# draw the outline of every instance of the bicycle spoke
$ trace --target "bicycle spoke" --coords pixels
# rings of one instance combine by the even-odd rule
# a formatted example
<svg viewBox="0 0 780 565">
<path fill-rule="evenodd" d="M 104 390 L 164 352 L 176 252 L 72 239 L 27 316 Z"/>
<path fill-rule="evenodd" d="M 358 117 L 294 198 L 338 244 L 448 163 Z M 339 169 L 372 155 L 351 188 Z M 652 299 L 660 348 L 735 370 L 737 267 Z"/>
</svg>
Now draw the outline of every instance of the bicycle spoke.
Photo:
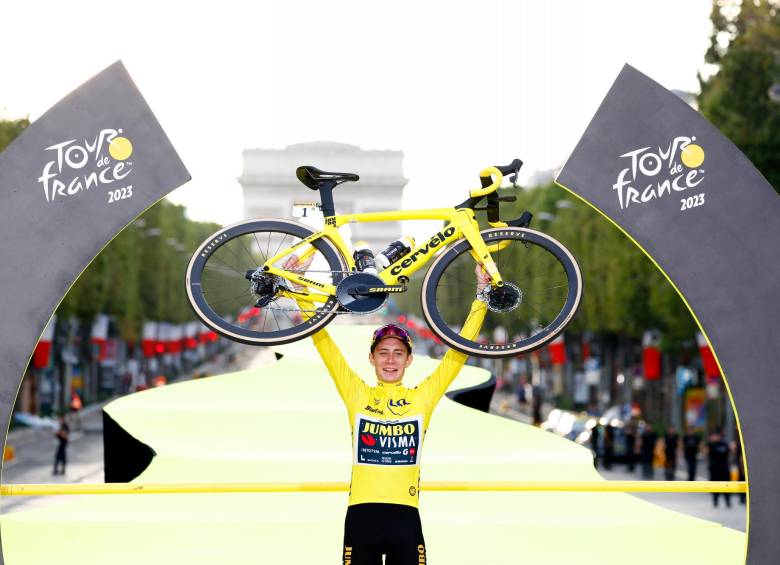
<svg viewBox="0 0 780 565">
<path fill-rule="evenodd" d="M 220 304 L 230 300 L 235 301 L 244 295 L 251 296 L 251 292 L 248 288 L 240 293 L 234 296 L 228 298 L 224 298 L 219 300 L 207 300 L 210 306 L 216 304 Z M 204 291 L 203 293 L 204 297 L 207 297 L 207 293 Z"/>
<path fill-rule="evenodd" d="M 212 266 L 212 263 L 216 262 L 217 265 L 229 270 L 235 271 L 237 273 L 243 274 L 241 270 L 220 260 L 219 258 L 214 255 L 209 258 L 209 259 L 205 266 L 204 265 L 204 270 L 211 268 L 217 268 Z"/>
<path fill-rule="evenodd" d="M 235 259 L 238 265 L 242 265 L 243 261 L 233 248 L 236 246 L 231 244 L 235 242 L 238 239 L 229 241 L 223 245 L 215 252 L 215 256 L 220 250 L 224 250 L 230 253 Z M 210 260 L 214 258 L 213 254 Z"/>
<path fill-rule="evenodd" d="M 244 237 L 240 237 L 236 239 L 239 243 L 240 243 L 242 248 L 249 258 L 251 263 L 256 261 L 254 257 L 252 255 L 250 250 L 244 242 Z"/>
<path fill-rule="evenodd" d="M 281 248 L 282 247 L 282 243 L 287 240 L 286 239 L 287 235 L 285 234 L 281 241 L 279 243 L 274 253 L 274 256 L 276 256 Z"/>
<path fill-rule="evenodd" d="M 264 254 L 263 256 L 263 248 L 260 244 L 260 240 L 258 239 L 257 238 L 257 232 L 255 231 L 256 232 L 252 232 L 252 237 L 256 238 L 255 239 L 255 243 L 257 243 L 257 249 L 260 253 L 260 254 L 263 258 L 263 263 L 264 263 L 269 260 L 268 259 Z"/>
</svg>

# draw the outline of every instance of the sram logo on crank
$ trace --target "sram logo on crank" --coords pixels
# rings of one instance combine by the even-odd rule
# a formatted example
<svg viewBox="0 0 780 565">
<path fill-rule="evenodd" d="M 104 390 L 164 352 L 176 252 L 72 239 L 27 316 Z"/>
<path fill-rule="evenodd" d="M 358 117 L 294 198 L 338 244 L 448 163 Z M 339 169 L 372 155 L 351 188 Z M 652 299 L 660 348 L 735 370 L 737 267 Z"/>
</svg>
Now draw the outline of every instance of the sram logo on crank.
<svg viewBox="0 0 780 565">
<path fill-rule="evenodd" d="M 364 292 L 365 289 L 371 290 L 373 288 L 385 286 L 383 281 L 378 277 L 374 275 L 366 273 L 356 273 L 345 277 L 338 285 L 336 291 L 336 297 L 342 306 L 352 312 L 362 314 L 375 312 L 383 306 L 388 296 L 388 292 Z"/>
</svg>

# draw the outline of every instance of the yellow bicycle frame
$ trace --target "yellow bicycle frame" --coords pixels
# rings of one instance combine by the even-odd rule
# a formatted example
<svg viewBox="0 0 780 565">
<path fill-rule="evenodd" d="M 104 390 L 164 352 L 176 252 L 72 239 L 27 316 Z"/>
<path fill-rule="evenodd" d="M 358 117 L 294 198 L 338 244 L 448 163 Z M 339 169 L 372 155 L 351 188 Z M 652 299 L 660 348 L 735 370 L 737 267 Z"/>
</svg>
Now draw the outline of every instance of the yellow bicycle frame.
<svg viewBox="0 0 780 565">
<path fill-rule="evenodd" d="M 480 229 L 473 210 L 469 208 L 436 208 L 434 209 L 403 210 L 326 216 L 323 230 L 309 236 L 293 246 L 283 250 L 267 260 L 262 266 L 266 272 L 279 276 L 296 284 L 308 287 L 309 291 L 297 293 L 317 302 L 324 302 L 336 293 L 336 286 L 315 281 L 275 266 L 278 261 L 293 254 L 299 249 L 322 237 L 329 239 L 336 247 L 346 261 L 348 270 L 352 271 L 355 266 L 351 251 L 338 230 L 340 226 L 351 223 L 362 223 L 407 220 L 445 220 L 445 227 L 416 247 L 409 253 L 385 269 L 378 275 L 385 285 L 405 285 L 414 273 L 425 265 L 438 250 L 465 237 L 472 247 L 470 251 L 476 262 L 482 265 L 491 278 L 493 285 L 502 287 L 503 281 L 490 253 L 502 249 L 507 243 L 486 245 L 479 233 Z M 483 196 L 495 191 L 501 185 L 502 175 L 495 167 L 489 167 L 479 174 L 484 177 L 491 175 L 497 177 L 489 187 L 475 189 L 470 192 L 472 197 Z M 301 262 L 316 250 L 310 245 L 304 252 L 298 255 Z M 491 223 L 492 227 L 506 227 L 505 222 Z"/>
</svg>

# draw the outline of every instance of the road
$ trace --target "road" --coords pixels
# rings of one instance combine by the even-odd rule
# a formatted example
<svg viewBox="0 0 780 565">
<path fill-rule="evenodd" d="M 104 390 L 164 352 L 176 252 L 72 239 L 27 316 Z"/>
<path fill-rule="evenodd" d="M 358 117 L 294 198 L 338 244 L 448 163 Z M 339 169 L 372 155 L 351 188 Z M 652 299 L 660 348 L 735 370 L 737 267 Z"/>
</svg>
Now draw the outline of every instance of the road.
<svg viewBox="0 0 780 565">
<path fill-rule="evenodd" d="M 632 493 L 631 495 L 674 511 L 718 523 L 733 529 L 745 532 L 747 516 L 746 506 L 741 504 L 739 495 L 731 495 L 731 508 L 726 508 L 722 497 L 717 508 L 713 507 L 712 495 L 708 493 Z M 530 424 L 532 421 L 530 416 L 518 409 L 510 395 L 496 392 L 491 405 L 491 413 Z M 634 473 L 629 473 L 624 464 L 613 464 L 611 471 L 599 468 L 599 472 L 606 480 L 633 481 L 643 480 L 640 468 L 638 464 Z M 706 481 L 707 477 L 703 474 L 707 465 L 701 460 L 698 466 L 697 480 Z M 687 471 L 680 466 L 676 473 L 676 480 L 687 480 Z M 662 470 L 655 469 L 656 479 L 662 479 Z"/>
<path fill-rule="evenodd" d="M 2 484 L 53 484 L 104 483 L 103 462 L 102 412 L 104 403 L 85 407 L 77 420 L 69 420 L 71 431 L 67 454 L 68 460 L 65 475 L 53 475 L 53 464 L 57 443 L 53 430 L 31 429 L 32 428 L 14 430 L 9 433 L 7 444 L 14 446 L 15 459 L 2 465 Z M 195 368 L 191 374 L 218 374 L 260 366 L 273 360 L 273 354 L 266 348 L 258 348 L 236 344 L 232 350 L 236 357 L 229 363 L 227 352 L 220 354 L 215 360 Z M 0 513 L 4 513 L 63 503 L 73 497 L 48 496 L 44 497 L 3 497 L 0 501 Z M 185 376 L 178 381 L 190 378 Z"/>
</svg>

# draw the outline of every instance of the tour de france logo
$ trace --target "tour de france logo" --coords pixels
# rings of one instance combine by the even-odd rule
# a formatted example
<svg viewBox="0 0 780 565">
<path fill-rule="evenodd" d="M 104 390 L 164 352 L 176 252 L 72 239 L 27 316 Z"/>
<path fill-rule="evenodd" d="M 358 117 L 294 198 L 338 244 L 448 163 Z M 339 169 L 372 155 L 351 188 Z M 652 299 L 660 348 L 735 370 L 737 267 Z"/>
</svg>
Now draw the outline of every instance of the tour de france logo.
<svg viewBox="0 0 780 565">
<path fill-rule="evenodd" d="M 705 152 L 702 146 L 696 142 L 696 137 L 678 136 L 671 140 L 667 145 L 655 147 L 647 146 L 620 155 L 623 165 L 612 188 L 616 192 L 621 211 L 631 206 L 640 206 L 653 200 L 666 198 L 673 194 L 680 193 L 696 188 L 704 179 L 705 171 L 702 167 L 705 160 Z M 681 194 L 681 211 L 703 205 L 705 200 L 704 191 L 696 194 Z"/>
<path fill-rule="evenodd" d="M 106 188 L 107 203 L 112 203 L 132 197 L 132 185 L 127 183 L 127 178 L 134 168 L 132 159 L 134 148 L 131 139 L 123 133 L 122 129 L 105 128 L 101 130 L 93 137 L 82 139 L 69 139 L 45 148 L 45 161 L 38 181 L 41 185 L 47 202 L 52 202 L 56 199 L 70 199 L 81 193 L 98 188 Z"/>
</svg>

